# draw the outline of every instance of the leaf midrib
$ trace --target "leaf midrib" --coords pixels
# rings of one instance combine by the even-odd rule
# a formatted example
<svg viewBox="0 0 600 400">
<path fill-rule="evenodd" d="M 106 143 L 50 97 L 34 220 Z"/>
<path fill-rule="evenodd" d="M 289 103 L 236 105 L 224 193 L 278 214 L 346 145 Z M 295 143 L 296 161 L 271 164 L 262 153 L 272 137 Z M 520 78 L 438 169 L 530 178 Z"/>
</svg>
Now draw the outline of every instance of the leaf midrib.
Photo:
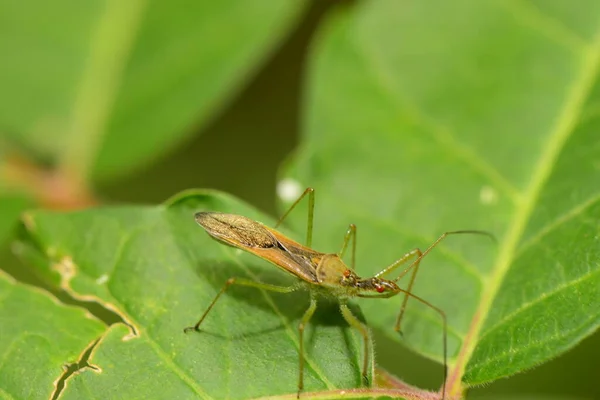
<svg viewBox="0 0 600 400">
<path fill-rule="evenodd" d="M 455 365 L 449 375 L 448 387 L 450 395 L 459 395 L 462 391 L 462 378 L 465 372 L 466 366 L 472 355 L 478 342 L 487 315 L 506 275 L 512 262 L 518 246 L 544 185 L 552 172 L 554 164 L 567 140 L 578 124 L 578 117 L 580 116 L 599 69 L 600 57 L 600 35 L 597 34 L 593 44 L 582 57 L 582 66 L 580 78 L 573 84 L 563 110 L 548 140 L 539 162 L 533 171 L 531 182 L 523 197 L 523 202 L 516 205 L 516 212 L 500 249 L 498 260 L 492 269 L 489 281 L 489 285 L 483 296 L 475 313 Z"/>
<path fill-rule="evenodd" d="M 79 82 L 68 123 L 69 131 L 58 164 L 60 170 L 80 184 L 85 186 L 106 132 L 106 125 L 118 94 L 120 86 L 142 18 L 143 13 L 147 4 L 146 0 L 138 0 L 127 2 L 127 6 L 118 1 L 110 0 L 106 2 L 105 8 L 91 32 L 90 39 L 90 50 Z"/>
</svg>

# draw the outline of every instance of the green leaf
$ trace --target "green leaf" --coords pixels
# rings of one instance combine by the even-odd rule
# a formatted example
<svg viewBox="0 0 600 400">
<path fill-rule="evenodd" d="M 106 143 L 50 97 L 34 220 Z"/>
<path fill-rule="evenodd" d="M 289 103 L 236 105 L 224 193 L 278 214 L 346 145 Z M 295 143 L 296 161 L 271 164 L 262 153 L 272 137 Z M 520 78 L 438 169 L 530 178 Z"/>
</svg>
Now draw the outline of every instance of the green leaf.
<svg viewBox="0 0 600 400">
<path fill-rule="evenodd" d="M 337 251 L 348 223 L 358 224 L 358 273 L 371 276 L 414 247 L 427 248 L 444 230 L 483 229 L 492 232 L 499 240 L 497 248 L 483 237 L 462 235 L 447 238 L 422 261 L 414 293 L 444 309 L 449 322 L 450 388 L 457 395 L 461 390 L 461 381 L 468 386 L 488 382 L 530 368 L 571 348 L 598 328 L 600 321 L 600 250 L 599 121 L 600 2 L 570 2 L 366 1 L 335 13 L 321 30 L 309 70 L 308 93 L 301 149 L 283 175 L 287 184 L 316 187 L 315 246 L 318 250 Z M 404 342 L 424 355 L 441 360 L 441 322 L 435 313 L 411 299 L 404 327 Z M 399 340 L 392 329 L 400 300 L 361 302 L 367 321 Z M 294 218 L 297 230 L 306 225 L 306 217 L 299 211 Z"/>
<path fill-rule="evenodd" d="M 276 1 L 229 0 L 214 2 L 198 2 L 143 0 L 124 2 L 117 0 L 71 0 L 23 2 L 15 0 L 0 3 L 0 54 L 4 55 L 0 69 L 0 124 L 13 140 L 46 158 L 58 160 L 74 174 L 85 174 L 91 169 L 100 178 L 121 174 L 162 154 L 194 132 L 190 128 L 204 125 L 245 81 L 253 71 L 294 25 L 306 2 L 292 0 Z"/>
<path fill-rule="evenodd" d="M 233 276 L 253 278 L 276 284 L 293 284 L 294 279 L 262 260 L 214 241 L 195 222 L 194 213 L 203 209 L 237 213 L 266 222 L 273 222 L 245 205 L 229 197 L 211 192 L 190 192 L 172 200 L 168 206 L 105 208 L 67 213 L 35 212 L 27 214 L 25 245 L 38 249 L 47 259 L 47 269 L 58 276 L 64 289 L 77 298 L 95 300 L 120 314 L 133 331 L 115 325 L 95 348 L 89 360 L 101 371 L 85 371 L 69 379 L 65 394 L 66 398 L 88 398 L 92 392 L 108 398 L 242 398 L 287 393 L 295 394 L 298 376 L 298 321 L 308 306 L 307 292 L 276 295 L 253 288 L 232 287 L 218 302 L 203 324 L 201 332 L 183 333 L 183 328 L 194 324 L 229 277 Z M 322 303 L 305 334 L 306 363 L 304 380 L 306 390 L 348 388 L 360 386 L 360 366 L 362 362 L 362 337 L 347 326 L 335 305 Z"/>
<path fill-rule="evenodd" d="M 487 395 L 482 397 L 476 396 L 469 397 L 470 399 L 475 400 L 582 400 L 585 398 L 566 395 L 535 394 L 529 394 L 518 395 L 520 394 L 498 395 Z"/>
<path fill-rule="evenodd" d="M 64 367 L 70 363 L 77 363 L 86 349 L 105 331 L 105 325 L 88 314 L 85 310 L 60 304 L 51 295 L 36 288 L 20 284 L 4 273 L 0 271 L 0 361 L 0 397 L 10 399 L 48 399 L 55 390 L 56 383 L 64 372 Z"/>
<path fill-rule="evenodd" d="M 8 238 L 12 230 L 16 225 L 18 221 L 18 218 L 21 212 L 26 209 L 30 202 L 25 197 L 15 194 L 0 193 L 0 246 Z"/>
</svg>

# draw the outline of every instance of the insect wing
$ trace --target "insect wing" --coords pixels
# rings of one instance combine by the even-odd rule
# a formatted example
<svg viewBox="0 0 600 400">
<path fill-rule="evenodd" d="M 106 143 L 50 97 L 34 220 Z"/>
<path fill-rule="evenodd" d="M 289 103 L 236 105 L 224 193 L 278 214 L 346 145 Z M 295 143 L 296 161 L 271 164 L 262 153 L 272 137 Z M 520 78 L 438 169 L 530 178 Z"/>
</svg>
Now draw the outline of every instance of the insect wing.
<svg viewBox="0 0 600 400">
<path fill-rule="evenodd" d="M 200 212 L 195 215 L 196 221 L 214 238 L 231 246 L 244 250 L 268 261 L 288 272 L 308 282 L 317 282 L 315 267 L 310 263 L 312 258 L 299 256 L 289 251 L 287 247 L 295 249 L 304 247 L 274 230 L 269 229 L 260 223 L 239 215 L 214 212 Z M 311 256 L 321 254 L 311 250 Z"/>
</svg>

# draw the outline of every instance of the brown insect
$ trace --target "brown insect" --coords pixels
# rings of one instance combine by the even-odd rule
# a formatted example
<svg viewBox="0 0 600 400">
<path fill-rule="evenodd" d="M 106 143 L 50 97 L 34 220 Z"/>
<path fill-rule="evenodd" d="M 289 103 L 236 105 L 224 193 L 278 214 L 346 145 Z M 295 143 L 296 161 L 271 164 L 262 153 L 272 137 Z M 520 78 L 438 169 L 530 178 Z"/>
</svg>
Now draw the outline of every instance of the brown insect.
<svg viewBox="0 0 600 400">
<path fill-rule="evenodd" d="M 308 290 L 310 294 L 310 304 L 298 325 L 299 337 L 299 373 L 297 398 L 303 389 L 304 354 L 303 337 L 304 329 L 316 310 L 318 294 L 336 298 L 339 302 L 341 314 L 348 323 L 360 332 L 364 340 L 364 355 L 362 369 L 363 382 L 368 383 L 368 374 L 370 333 L 368 328 L 353 314 L 347 304 L 349 299 L 354 297 L 371 298 L 389 298 L 401 293 L 405 294 L 394 329 L 399 332 L 409 296 L 437 311 L 443 320 L 444 385 L 442 387 L 442 398 L 445 398 L 445 390 L 447 354 L 447 336 L 446 317 L 443 311 L 421 298 L 411 293 L 420 262 L 430 251 L 449 235 L 470 233 L 491 236 L 488 232 L 469 230 L 445 232 L 423 252 L 417 248 L 412 250 L 370 278 L 362 278 L 354 271 L 356 246 L 356 226 L 352 223 L 346 232 L 341 250 L 337 253 L 323 253 L 311 249 L 314 208 L 314 189 L 308 187 L 278 222 L 275 227 L 279 226 L 294 208 L 305 196 L 309 194 L 308 221 L 306 245 L 301 245 L 275 230 L 244 216 L 214 212 L 200 212 L 195 214 L 196 221 L 214 238 L 229 245 L 242 249 L 270 262 L 285 271 L 299 278 L 298 282 L 290 286 L 281 286 L 235 277 L 229 278 L 215 297 L 197 323 L 193 326 L 185 328 L 184 333 L 193 330 L 200 331 L 199 327 L 222 294 L 232 285 L 242 285 L 282 293 L 288 293 L 300 290 Z M 412 263 L 399 274 L 397 278 L 390 280 L 382 278 L 408 262 L 413 257 Z M 351 267 L 347 266 L 342 260 L 351 239 L 352 241 Z M 402 289 L 395 283 L 412 270 L 407 289 Z"/>
</svg>

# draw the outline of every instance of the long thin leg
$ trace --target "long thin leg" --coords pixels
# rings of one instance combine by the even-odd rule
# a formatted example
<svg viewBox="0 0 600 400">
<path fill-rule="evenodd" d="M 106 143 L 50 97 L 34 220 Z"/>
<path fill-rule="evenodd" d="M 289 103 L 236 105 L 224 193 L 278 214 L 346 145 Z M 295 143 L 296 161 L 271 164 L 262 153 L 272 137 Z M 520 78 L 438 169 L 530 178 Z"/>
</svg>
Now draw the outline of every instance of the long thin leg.
<svg viewBox="0 0 600 400">
<path fill-rule="evenodd" d="M 293 285 L 288 287 L 269 284 L 250 280 L 242 278 L 237 278 L 233 277 L 228 279 L 222 288 L 212 301 L 197 323 L 193 326 L 184 328 L 184 334 L 192 330 L 199 331 L 199 327 L 220 297 L 230 286 L 235 284 L 238 285 L 252 287 L 282 293 L 289 293 L 298 289 L 299 285 Z"/>
<path fill-rule="evenodd" d="M 399 292 L 405 293 L 405 295 L 409 296 L 422 303 L 439 313 L 443 321 L 443 362 L 444 366 L 442 392 L 442 399 L 445 399 L 446 384 L 447 376 L 447 319 L 445 314 L 442 310 L 425 300 L 418 296 L 417 296 L 406 290 L 398 288 Z M 399 331 L 399 320 L 398 318 L 395 328 L 396 331 Z"/>
<path fill-rule="evenodd" d="M 364 356 L 362 370 L 362 376 L 364 384 L 368 385 L 369 380 L 368 379 L 367 370 L 369 365 L 370 343 L 370 334 L 369 330 L 361 321 L 356 318 L 348 307 L 346 303 L 341 303 L 340 308 L 342 315 L 349 325 L 356 329 L 360 332 L 363 337 L 364 341 Z"/>
<path fill-rule="evenodd" d="M 488 232 L 476 230 L 462 230 L 458 231 L 451 231 L 445 232 L 438 237 L 428 248 L 417 257 L 412 264 L 408 267 L 394 280 L 395 282 L 402 278 L 408 271 L 416 265 L 434 248 L 443 240 L 447 237 L 451 235 L 460 234 L 477 234 L 486 236 L 490 238 L 495 242 L 496 240 L 492 234 Z"/>
<path fill-rule="evenodd" d="M 444 239 L 448 236 L 458 234 L 476 234 L 488 236 L 490 238 L 494 241 L 496 240 L 494 236 L 488 232 L 475 230 L 462 230 L 458 231 L 451 231 L 445 232 L 428 247 L 422 254 L 419 249 L 415 249 L 407 253 L 401 258 L 375 275 L 375 277 L 380 277 L 389 273 L 396 269 L 399 266 L 406 262 L 406 260 L 416 253 L 420 253 L 416 259 L 393 281 L 396 282 L 400 279 L 411 269 L 420 263 L 421 260 Z"/>
<path fill-rule="evenodd" d="M 306 188 L 302 195 L 292 204 L 288 210 L 279 220 L 274 227 L 276 228 L 280 225 L 291 212 L 307 194 L 309 195 L 308 216 L 307 229 L 306 246 L 311 248 L 312 238 L 313 225 L 314 209 L 314 189 L 310 187 Z"/>
<path fill-rule="evenodd" d="M 417 256 L 416 261 L 401 273 L 400 277 L 404 276 L 411 268 L 413 271 L 406 291 L 412 293 L 412 289 L 418 270 L 420 262 L 419 262 L 422 257 L 422 253 L 420 249 L 416 248 L 407 253 L 388 267 L 376 274 L 375 277 L 380 277 L 394 271 L 398 267 L 406 263 L 412 257 Z M 400 321 L 402 320 L 409 297 L 409 295 L 405 294 L 402 304 L 400 313 L 395 326 L 397 331 L 400 332 Z"/>
<path fill-rule="evenodd" d="M 417 248 L 407 253 L 401 258 L 393 263 L 388 267 L 376 274 L 375 277 L 379 277 L 390 273 L 400 266 L 407 262 L 408 259 L 416 255 L 417 256 L 411 264 L 398 275 L 399 276 L 392 281 L 396 282 L 406 275 L 409 271 L 413 270 L 408 286 L 406 290 L 412 293 L 412 289 L 418 270 L 421 260 L 434 248 L 443 240 L 448 236 L 458 234 L 477 234 L 487 236 L 495 241 L 495 237 L 488 232 L 475 230 L 462 230 L 458 231 L 450 231 L 444 233 L 436 240 L 423 252 Z M 404 314 L 409 296 L 405 295 L 402 305 L 401 310 L 396 323 L 396 330 L 400 332 L 400 324 Z"/>
<path fill-rule="evenodd" d="M 344 240 L 342 248 L 338 254 L 339 258 L 343 258 L 348 246 L 349 241 L 352 240 L 352 248 L 351 269 L 355 271 L 356 251 L 356 237 L 357 229 L 355 224 L 350 224 L 346 233 L 344 237 Z"/>
<path fill-rule="evenodd" d="M 305 312 L 298 326 L 299 338 L 299 376 L 297 398 L 300 398 L 300 393 L 303 388 L 304 364 L 304 352 L 303 335 L 305 327 L 313 315 L 316 309 L 317 305 L 316 297 L 312 291 L 311 292 L 310 303 L 309 308 Z"/>
<path fill-rule="evenodd" d="M 375 274 L 375 277 L 379 278 L 391 273 L 395 270 L 400 266 L 404 264 L 411 258 L 417 255 L 417 260 L 421 261 L 420 260 L 422 254 L 419 248 L 415 248 L 402 256 L 401 258 L 395 261 L 387 267 Z M 393 281 L 399 280 L 403 276 L 411 269 L 416 266 L 412 264 L 404 270 L 400 275 L 401 276 Z"/>
<path fill-rule="evenodd" d="M 413 254 L 417 254 L 417 260 L 414 264 L 414 268 L 410 278 L 409 283 L 407 287 L 407 292 L 404 297 L 401 307 L 401 309 L 396 322 L 396 331 L 401 332 L 400 324 L 406 309 L 407 304 L 409 297 L 408 293 L 412 293 L 412 290 L 416 277 L 420 264 L 420 259 L 422 258 L 422 254 L 421 250 L 417 248 L 413 250 Z"/>
</svg>

